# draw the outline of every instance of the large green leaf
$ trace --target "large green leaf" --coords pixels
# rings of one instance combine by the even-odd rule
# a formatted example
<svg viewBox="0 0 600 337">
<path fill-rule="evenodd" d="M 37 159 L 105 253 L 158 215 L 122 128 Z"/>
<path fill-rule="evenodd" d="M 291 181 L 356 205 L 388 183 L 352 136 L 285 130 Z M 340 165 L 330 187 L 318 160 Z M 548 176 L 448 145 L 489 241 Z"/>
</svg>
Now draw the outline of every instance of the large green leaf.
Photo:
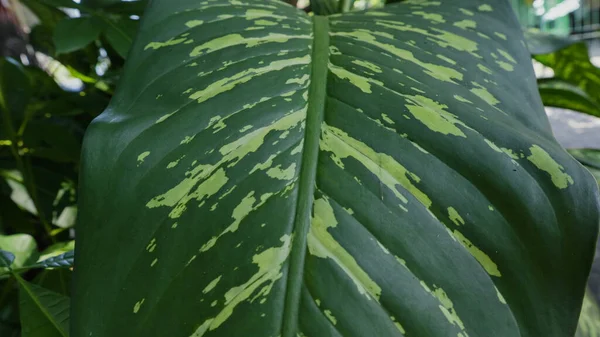
<svg viewBox="0 0 600 337">
<path fill-rule="evenodd" d="M 598 102 L 579 87 L 568 82 L 559 79 L 551 78 L 549 79 L 542 79 L 538 80 L 538 84 L 540 95 L 545 106 L 563 108 L 586 113 L 595 116 L 600 117 L 600 103 Z"/>
<path fill-rule="evenodd" d="M 522 33 L 507 1 L 457 0 L 439 2 L 418 0 L 406 1 L 375 11 L 311 17 L 281 1 L 154 0 L 147 9 L 116 94 L 107 110 L 91 124 L 84 145 L 77 239 L 72 327 L 72 336 L 359 336 L 484 336 L 561 337 L 574 335 L 594 248 L 598 221 L 598 190 L 591 176 L 555 142 L 545 115 Z"/>
</svg>

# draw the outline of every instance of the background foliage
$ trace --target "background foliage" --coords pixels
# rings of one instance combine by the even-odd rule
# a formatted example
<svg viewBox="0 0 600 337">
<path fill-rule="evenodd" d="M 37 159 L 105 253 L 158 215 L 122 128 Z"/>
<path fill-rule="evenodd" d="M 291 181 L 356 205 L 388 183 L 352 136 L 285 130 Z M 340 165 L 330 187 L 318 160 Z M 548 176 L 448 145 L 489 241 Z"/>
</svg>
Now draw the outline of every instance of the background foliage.
<svg viewBox="0 0 600 337">
<path fill-rule="evenodd" d="M 68 336 L 69 294 L 71 278 L 72 252 L 75 242 L 75 227 L 80 148 L 87 125 L 109 104 L 147 1 L 90 0 L 77 3 L 70 0 L 11 0 L 0 3 L 0 198 L 0 336 Z M 600 117 L 600 70 L 590 63 L 586 45 L 529 31 L 529 47 L 536 60 L 554 70 L 554 77 L 539 80 L 540 92 L 545 105 L 575 110 Z M 312 2 L 287 0 L 291 4 L 319 14 L 328 14 L 345 7 L 358 9 L 383 5 L 383 1 L 347 1 L 325 0 Z M 597 292 L 592 284 L 584 305 L 578 336 L 600 336 L 600 312 L 597 305 Z M 600 151 L 577 149 L 570 152 L 593 173 L 600 180 Z"/>
</svg>

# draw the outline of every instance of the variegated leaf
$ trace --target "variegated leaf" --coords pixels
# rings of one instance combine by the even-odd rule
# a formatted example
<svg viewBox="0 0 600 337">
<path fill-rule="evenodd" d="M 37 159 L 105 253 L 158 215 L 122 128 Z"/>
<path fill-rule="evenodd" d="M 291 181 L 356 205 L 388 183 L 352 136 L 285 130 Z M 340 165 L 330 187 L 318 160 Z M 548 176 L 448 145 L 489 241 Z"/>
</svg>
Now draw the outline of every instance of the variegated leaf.
<svg viewBox="0 0 600 337">
<path fill-rule="evenodd" d="M 508 1 L 460 0 L 436 1 L 410 0 L 372 11 L 312 17 L 280 1 L 248 0 L 154 0 L 147 9 L 120 86 L 109 108 L 92 125 L 85 140 L 72 317 L 73 336 L 284 336 L 332 337 L 397 336 L 433 337 L 442 336 L 562 337 L 574 335 L 594 248 L 598 219 L 597 188 L 591 176 L 556 143 L 543 109 L 523 37 Z"/>
</svg>

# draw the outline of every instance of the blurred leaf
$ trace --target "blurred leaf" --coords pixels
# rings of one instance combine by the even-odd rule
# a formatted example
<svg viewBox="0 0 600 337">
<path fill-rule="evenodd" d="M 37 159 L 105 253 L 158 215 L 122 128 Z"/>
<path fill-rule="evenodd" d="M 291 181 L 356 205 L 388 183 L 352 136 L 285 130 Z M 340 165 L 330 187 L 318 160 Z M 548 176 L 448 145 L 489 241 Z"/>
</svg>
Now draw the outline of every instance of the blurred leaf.
<svg viewBox="0 0 600 337">
<path fill-rule="evenodd" d="M 542 79 L 538 80 L 538 86 L 544 106 L 568 109 L 581 112 L 600 117 L 600 104 L 592 99 L 587 93 L 577 86 L 561 80 L 551 78 L 553 79 Z"/>
<path fill-rule="evenodd" d="M 45 269 L 40 271 L 38 275 L 34 278 L 33 282 L 49 290 L 59 293 L 63 295 L 69 296 L 71 287 L 72 275 L 73 272 L 69 269 Z"/>
<path fill-rule="evenodd" d="M 589 290 L 586 290 L 582 308 L 575 337 L 600 337 L 600 310 L 593 296 Z"/>
<path fill-rule="evenodd" d="M 56 257 L 68 252 L 73 252 L 75 245 L 75 240 L 70 240 L 72 241 L 61 242 L 54 244 L 46 249 L 41 253 L 37 263 L 36 264 L 48 259 Z"/>
<path fill-rule="evenodd" d="M 52 121 L 47 119 L 45 120 L 39 120 L 30 122 L 25 130 L 23 137 L 24 146 L 29 149 L 31 155 L 37 157 L 49 159 L 56 162 L 71 162 L 75 163 L 79 161 L 79 155 L 81 148 L 81 144 L 80 140 L 76 138 L 67 126 Z"/>
<path fill-rule="evenodd" d="M 12 122 L 12 127 L 16 128 L 15 121 L 22 119 L 26 107 L 29 101 L 31 94 L 31 89 L 29 80 L 20 64 L 14 60 L 5 58 L 0 58 L 0 112 L 3 116 L 2 122 L 6 123 L 5 128 Z"/>
<path fill-rule="evenodd" d="M 565 48 L 561 49 L 554 53 L 533 56 L 536 60 L 554 70 L 555 79 L 559 79 L 578 87 L 587 94 L 591 100 L 600 105 L 600 69 L 594 66 L 590 61 L 587 46 L 584 42 L 580 42 L 571 45 Z"/>
<path fill-rule="evenodd" d="M 13 268 L 20 268 L 27 264 L 31 264 L 37 261 L 39 254 L 37 251 L 37 245 L 34 238 L 32 236 L 25 234 L 15 234 L 10 236 L 0 235 L 0 250 L 12 253 L 14 257 L 12 264 Z"/>
<path fill-rule="evenodd" d="M 125 59 L 130 48 L 134 37 L 137 31 L 139 22 L 135 20 L 125 19 L 114 21 L 110 19 L 106 19 L 108 24 L 104 34 L 109 43 L 121 57 Z"/>
<path fill-rule="evenodd" d="M 312 11 L 315 15 L 327 15 L 334 14 L 338 12 L 338 5 L 336 0 L 311 0 L 310 4 Z"/>
<path fill-rule="evenodd" d="M 558 50 L 568 46 L 576 42 L 574 40 L 545 32 L 540 31 L 536 29 L 530 29 L 524 31 L 525 39 L 529 50 L 532 55 L 545 54 L 552 53 Z"/>
<path fill-rule="evenodd" d="M 106 7 L 105 9 L 107 12 L 126 15 L 136 15 L 141 16 L 143 13 L 148 3 L 148 0 L 142 0 L 140 1 L 122 1 Z"/>
<path fill-rule="evenodd" d="M 80 5 L 82 4 L 77 3 L 72 0 L 34 0 L 45 4 L 48 5 L 56 7 L 74 8 L 81 9 L 85 10 L 85 6 Z"/>
<path fill-rule="evenodd" d="M 0 250 L 0 267 L 6 268 L 10 268 L 13 263 L 15 259 L 15 255 L 12 253 L 8 251 L 2 250 Z"/>
<path fill-rule="evenodd" d="M 46 289 L 34 284 L 28 282 L 17 276 L 20 286 L 20 307 L 22 331 L 22 337 L 68 337 L 68 330 L 70 299 L 58 293 Z"/>
<path fill-rule="evenodd" d="M 32 234 L 35 233 L 36 228 L 34 226 L 27 212 L 19 208 L 10 197 L 10 193 L 0 195 L 0 234 L 6 234 L 9 232 L 16 232 Z M 4 182 L 1 183 L 6 185 L 8 190 L 11 190 L 9 186 Z"/>
<path fill-rule="evenodd" d="M 18 290 L 14 278 L 8 278 L 0 282 L 0 336 L 5 337 L 19 337 L 21 331 L 19 319 L 18 300 Z"/>
<path fill-rule="evenodd" d="M 576 159 L 588 169 L 595 178 L 600 186 L 600 150 L 596 149 L 568 149 L 567 151 Z"/>
<path fill-rule="evenodd" d="M 56 49 L 56 54 L 66 53 L 81 49 L 82 49 L 92 42 L 97 40 L 103 28 L 103 23 L 93 16 L 89 16 L 85 17 L 64 19 L 58 23 L 54 32 L 53 39 Z"/>
</svg>

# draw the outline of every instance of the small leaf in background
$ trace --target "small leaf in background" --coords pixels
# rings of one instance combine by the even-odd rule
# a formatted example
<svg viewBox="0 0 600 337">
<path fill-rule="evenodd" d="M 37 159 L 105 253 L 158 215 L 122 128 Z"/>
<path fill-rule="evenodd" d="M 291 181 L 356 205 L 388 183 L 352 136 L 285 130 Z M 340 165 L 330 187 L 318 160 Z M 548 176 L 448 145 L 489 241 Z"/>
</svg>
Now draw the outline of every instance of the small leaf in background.
<svg viewBox="0 0 600 337">
<path fill-rule="evenodd" d="M 68 330 L 70 299 L 67 297 L 26 281 L 17 276 L 20 286 L 20 307 L 22 331 L 22 337 L 68 337 Z"/>
<path fill-rule="evenodd" d="M 583 42 L 579 42 L 568 46 L 553 53 L 541 55 L 535 55 L 534 59 L 546 66 L 552 68 L 554 72 L 554 78 L 567 82 L 579 88 L 588 95 L 591 100 L 600 106 L 600 69 L 593 65 L 590 61 L 587 45 Z"/>
<path fill-rule="evenodd" d="M 591 291 L 587 290 L 584 298 L 583 305 L 578 324 L 577 331 L 574 337 L 600 337 L 600 309 Z"/>
<path fill-rule="evenodd" d="M 558 79 L 551 78 L 549 79 L 542 79 L 538 80 L 538 87 L 544 106 L 555 107 L 577 111 L 600 117 L 600 104 L 579 87 L 568 82 Z"/>
<path fill-rule="evenodd" d="M 576 159 L 588 169 L 598 182 L 600 185 L 600 150 L 596 149 L 569 149 L 568 152 Z"/>
<path fill-rule="evenodd" d="M 23 114 L 31 96 L 31 88 L 29 80 L 24 71 L 22 66 L 14 60 L 0 57 L 0 113 L 8 113 L 1 120 L 3 124 L 12 120 L 13 128 L 17 128 L 15 122 L 23 118 Z"/>
<path fill-rule="evenodd" d="M 551 53 L 557 51 L 576 42 L 571 39 L 553 34 L 548 33 L 533 29 L 528 30 L 524 31 L 526 42 L 530 53 L 534 55 Z"/>
<path fill-rule="evenodd" d="M 90 16 L 88 17 L 72 18 L 64 19 L 58 23 L 54 32 L 53 38 L 57 54 L 70 52 L 84 48 L 90 43 L 97 40 L 103 28 L 103 24 L 95 17 Z"/>
<path fill-rule="evenodd" d="M 10 252 L 4 250 L 0 250 L 0 267 L 9 268 L 12 264 L 15 259 L 15 255 Z"/>
<path fill-rule="evenodd" d="M 138 28 L 138 21 L 128 19 L 115 21 L 116 20 L 106 19 L 108 24 L 104 32 L 104 35 L 110 44 L 121 57 L 125 59 L 126 58 Z"/>
<path fill-rule="evenodd" d="M 36 262 L 39 255 L 37 251 L 37 245 L 34 238 L 32 236 L 25 234 L 15 234 L 10 236 L 0 235 L 0 250 L 8 251 L 14 255 L 14 260 L 12 264 L 13 268 L 18 268 L 30 263 Z"/>
<path fill-rule="evenodd" d="M 74 251 L 72 250 L 65 253 L 52 257 L 43 260 L 31 266 L 31 268 L 68 268 L 73 266 L 74 258 Z"/>
</svg>

